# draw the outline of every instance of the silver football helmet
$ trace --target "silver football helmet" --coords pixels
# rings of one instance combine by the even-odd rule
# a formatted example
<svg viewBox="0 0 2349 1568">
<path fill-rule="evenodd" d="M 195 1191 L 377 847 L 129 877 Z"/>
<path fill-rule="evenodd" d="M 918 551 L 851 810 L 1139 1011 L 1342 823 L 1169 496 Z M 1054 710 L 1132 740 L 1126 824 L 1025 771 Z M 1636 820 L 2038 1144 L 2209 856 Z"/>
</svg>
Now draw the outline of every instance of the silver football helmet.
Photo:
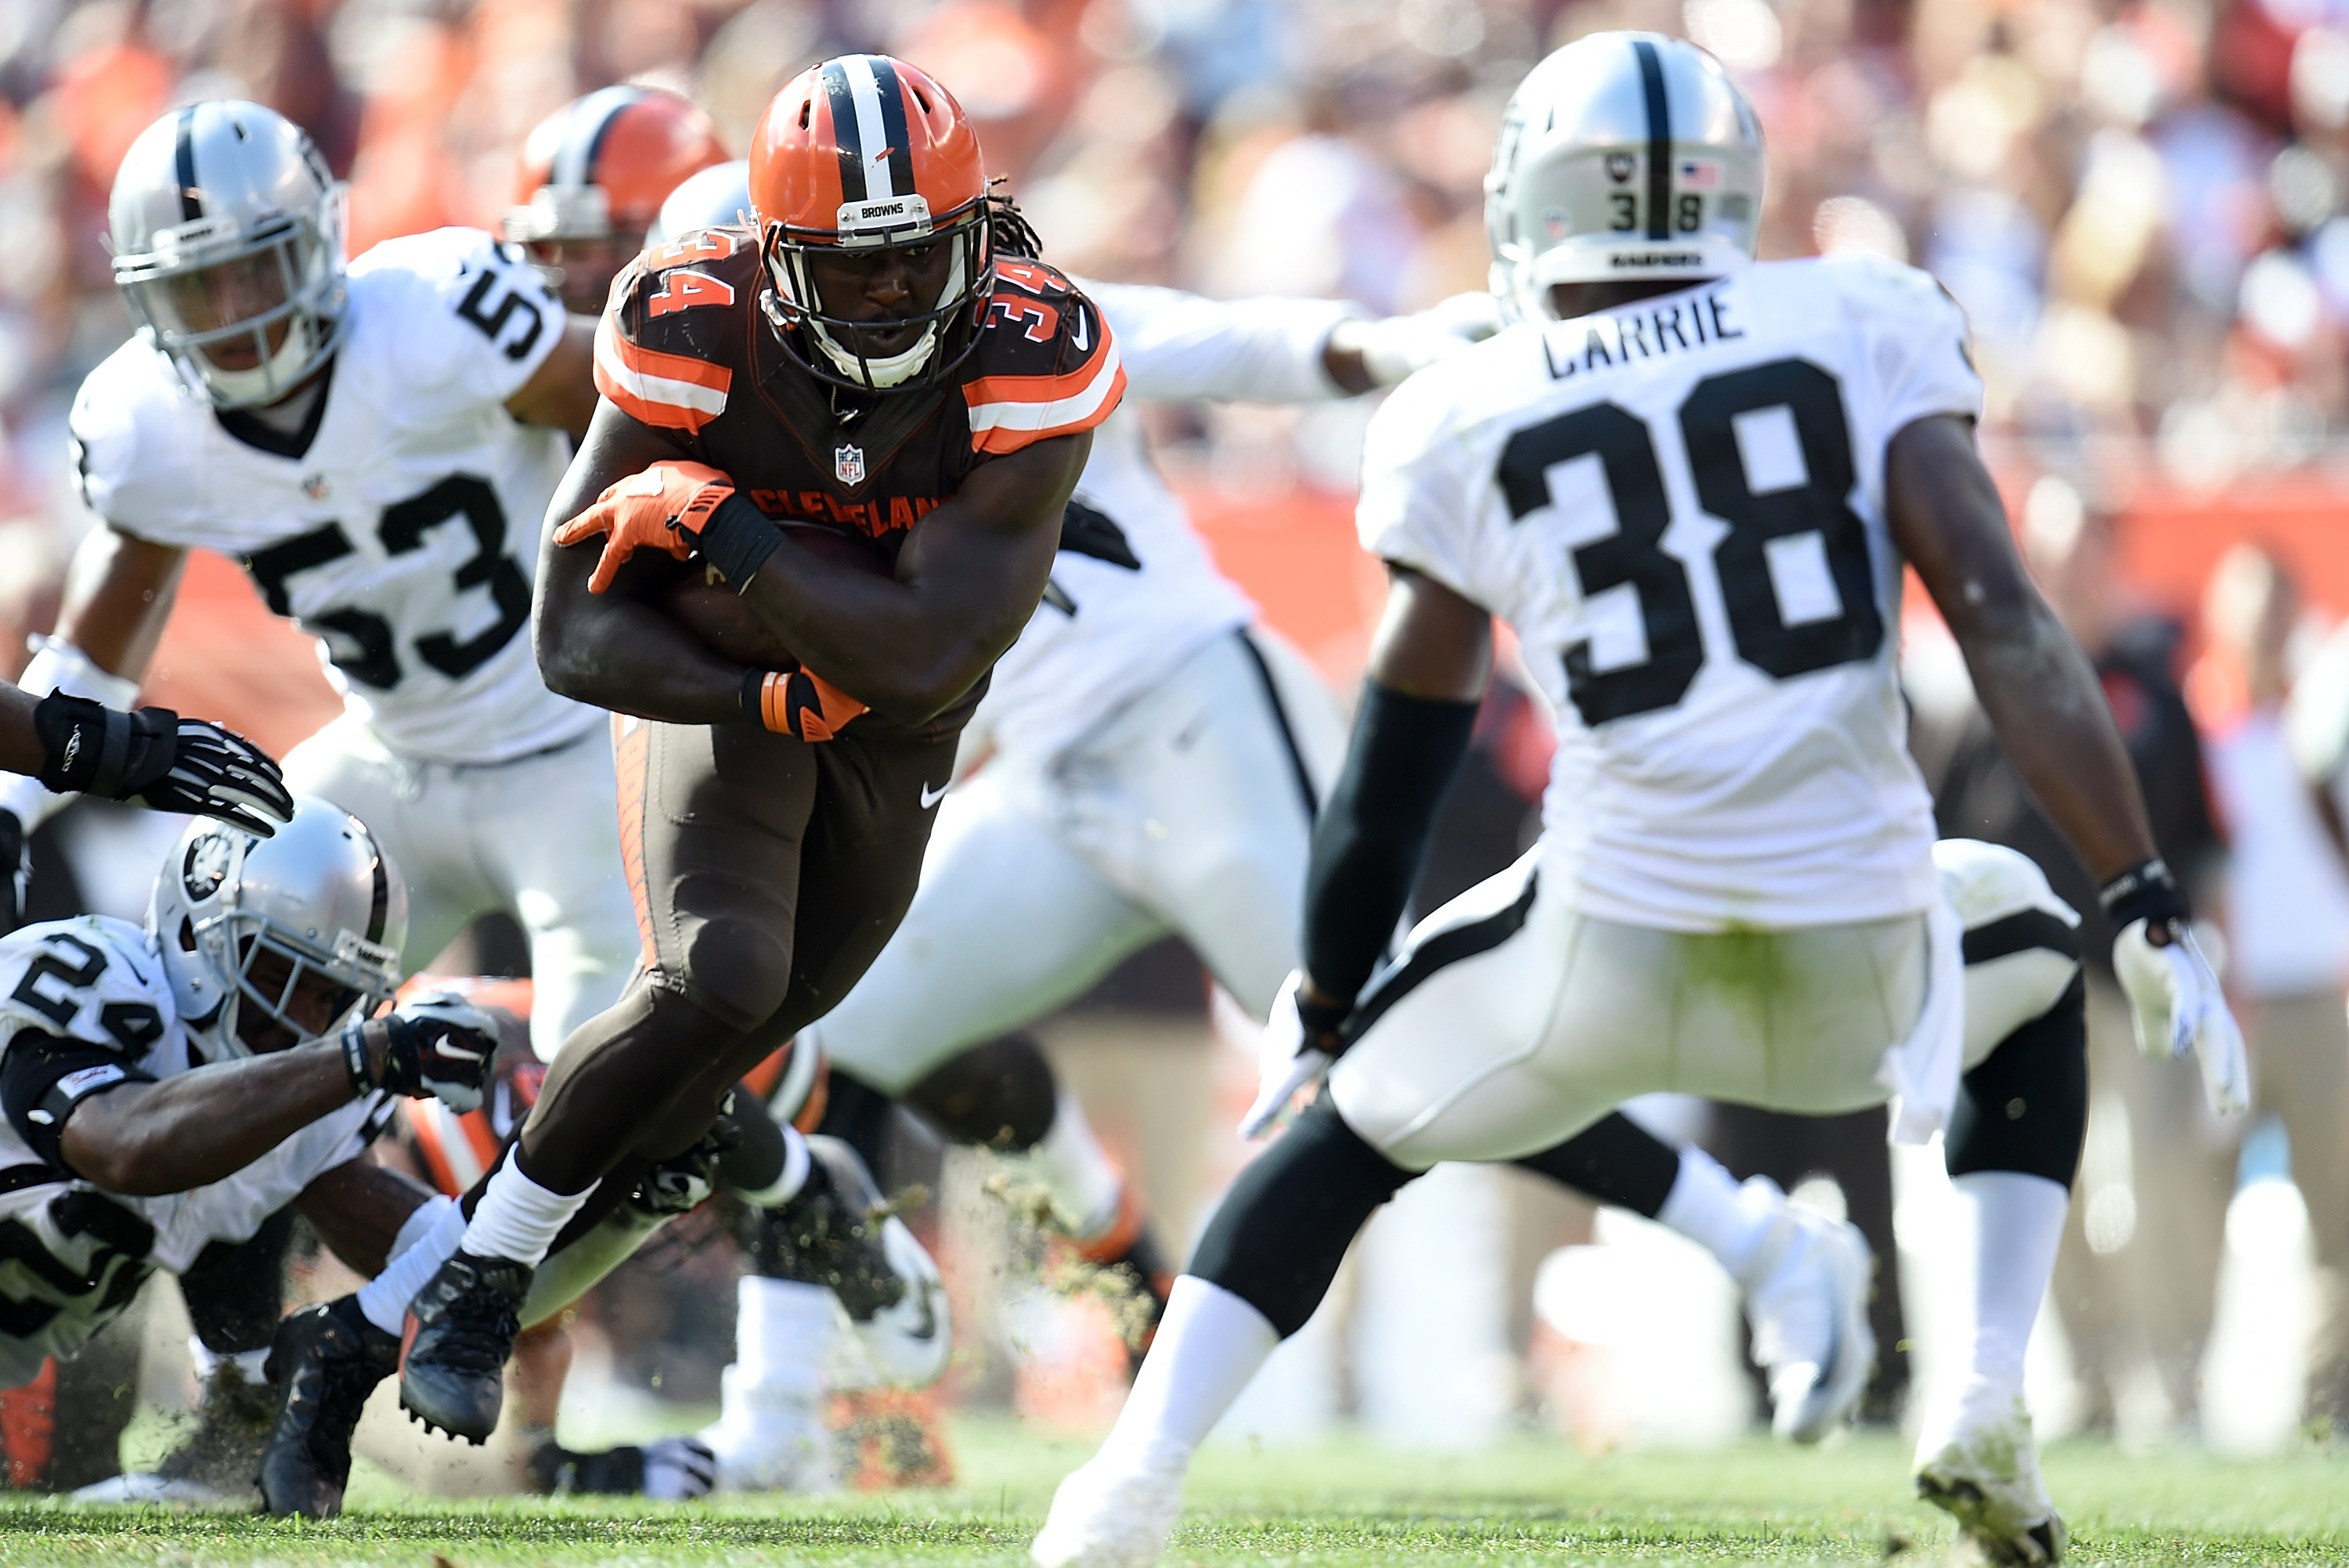
<svg viewBox="0 0 2349 1568">
<path fill-rule="evenodd" d="M 390 997 L 401 980 L 398 955 L 406 936 L 409 901 L 401 876 L 364 824 L 351 814 L 319 798 L 297 795 L 293 820 L 269 839 L 258 839 L 216 819 L 196 819 L 179 841 L 154 885 L 148 918 L 181 1017 L 218 1057 L 252 1054 L 237 1026 L 248 1006 L 304 1040 L 327 1035 L 355 1010 L 369 1015 Z M 323 973 L 346 995 L 332 1021 L 315 1030 L 296 1023 L 287 1011 L 305 976 Z M 285 959 L 283 978 L 270 974 L 265 989 L 252 978 L 255 962 L 265 953 Z"/>
<path fill-rule="evenodd" d="M 1485 191 L 1493 289 L 1523 319 L 1554 319 L 1548 291 L 1556 284 L 1600 280 L 1698 279 L 1722 275 L 1749 262 L 1754 253 L 1765 170 L 1763 134 L 1754 109 L 1718 61 L 1695 45 L 1651 33 L 1608 32 L 1590 35 L 1553 53 L 1529 72 L 1508 103 Z"/>
<path fill-rule="evenodd" d="M 171 360 L 186 390 L 225 408 L 266 405 L 289 394 L 331 354 L 345 301 L 345 191 L 306 134 L 271 108 L 242 100 L 212 100 L 172 110 L 149 127 L 132 144 L 117 172 L 109 207 L 113 273 L 146 340 Z"/>
<path fill-rule="evenodd" d="M 675 188 L 665 200 L 645 242 L 647 250 L 670 244 L 685 233 L 706 228 L 750 225 L 749 162 L 745 158 L 714 165 L 698 171 Z"/>
</svg>

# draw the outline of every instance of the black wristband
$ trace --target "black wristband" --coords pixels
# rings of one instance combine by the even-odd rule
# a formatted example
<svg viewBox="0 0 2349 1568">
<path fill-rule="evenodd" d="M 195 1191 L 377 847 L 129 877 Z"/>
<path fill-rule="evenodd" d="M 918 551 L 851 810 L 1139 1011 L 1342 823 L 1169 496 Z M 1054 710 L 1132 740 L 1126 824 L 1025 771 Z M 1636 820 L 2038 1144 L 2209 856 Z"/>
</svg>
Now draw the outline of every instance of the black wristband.
<svg viewBox="0 0 2349 1568">
<path fill-rule="evenodd" d="M 91 700 L 54 689 L 35 707 L 32 723 L 46 755 L 37 779 L 46 787 L 58 793 L 94 792 L 111 796 L 118 790 L 129 760 L 132 737 L 131 716 Z"/>
<path fill-rule="evenodd" d="M 2099 902 L 2116 930 L 2125 929 L 2141 919 L 2157 928 L 2174 921 L 2182 924 L 2190 920 L 2190 907 L 2166 862 L 2158 856 L 2132 867 L 2106 883 L 2099 891 Z"/>
<path fill-rule="evenodd" d="M 368 1068 L 363 1021 L 355 1020 L 344 1027 L 340 1038 L 345 1064 L 355 1099 L 366 1096 L 378 1087 Z"/>
<path fill-rule="evenodd" d="M 1294 1000 L 1308 1047 L 1328 1049 L 1335 1043 L 1331 1040 L 1352 1009 L 1350 1002 L 1323 1003 L 1308 998 L 1301 988 Z"/>
<path fill-rule="evenodd" d="M 744 590 L 759 568 L 781 542 L 782 531 L 763 514 L 743 493 L 737 490 L 713 509 L 698 534 L 698 550 L 709 566 L 716 570 L 739 593 Z"/>
</svg>

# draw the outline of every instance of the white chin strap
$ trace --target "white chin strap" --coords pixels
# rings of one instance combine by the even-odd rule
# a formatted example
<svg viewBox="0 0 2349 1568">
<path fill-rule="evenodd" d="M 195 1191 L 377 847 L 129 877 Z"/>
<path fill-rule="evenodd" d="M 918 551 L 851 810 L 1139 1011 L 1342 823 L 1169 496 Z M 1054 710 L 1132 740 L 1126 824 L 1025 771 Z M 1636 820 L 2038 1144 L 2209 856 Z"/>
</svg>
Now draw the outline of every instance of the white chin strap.
<svg viewBox="0 0 2349 1568">
<path fill-rule="evenodd" d="M 869 377 L 874 387 L 885 388 L 899 386 L 919 373 L 937 349 L 941 324 L 933 322 L 911 347 L 886 357 L 863 357 L 834 341 L 822 324 L 811 319 L 811 336 L 818 348 L 845 377 L 861 381 Z M 949 273 L 937 297 L 941 299 L 960 296 L 966 278 L 962 245 L 950 238 L 947 242 L 952 246 Z"/>
</svg>

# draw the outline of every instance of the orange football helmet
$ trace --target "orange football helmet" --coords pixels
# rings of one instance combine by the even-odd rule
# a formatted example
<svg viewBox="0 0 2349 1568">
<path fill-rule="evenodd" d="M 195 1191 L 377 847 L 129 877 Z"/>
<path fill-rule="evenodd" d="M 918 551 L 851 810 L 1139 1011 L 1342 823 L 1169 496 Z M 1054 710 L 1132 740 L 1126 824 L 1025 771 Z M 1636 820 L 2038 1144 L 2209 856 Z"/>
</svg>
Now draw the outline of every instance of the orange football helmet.
<svg viewBox="0 0 2349 1568">
<path fill-rule="evenodd" d="M 885 55 L 846 55 L 812 67 L 786 86 L 768 108 L 754 135 L 748 165 L 751 210 L 792 351 L 809 372 L 829 382 L 869 394 L 932 383 L 945 377 L 974 349 L 994 279 L 993 214 L 979 139 L 961 105 L 926 71 Z M 843 263 L 885 266 L 902 261 L 906 273 L 924 283 L 938 270 L 937 246 L 948 246 L 935 297 L 894 318 L 852 317 L 822 297 L 811 264 L 833 273 Z"/>
<path fill-rule="evenodd" d="M 515 200 L 503 222 L 504 238 L 523 243 L 562 291 L 567 308 L 590 315 L 602 310 L 611 280 L 639 252 L 667 195 L 691 175 L 729 158 L 709 114 L 667 90 L 617 85 L 578 98 L 542 121 L 525 140 L 517 173 Z"/>
</svg>

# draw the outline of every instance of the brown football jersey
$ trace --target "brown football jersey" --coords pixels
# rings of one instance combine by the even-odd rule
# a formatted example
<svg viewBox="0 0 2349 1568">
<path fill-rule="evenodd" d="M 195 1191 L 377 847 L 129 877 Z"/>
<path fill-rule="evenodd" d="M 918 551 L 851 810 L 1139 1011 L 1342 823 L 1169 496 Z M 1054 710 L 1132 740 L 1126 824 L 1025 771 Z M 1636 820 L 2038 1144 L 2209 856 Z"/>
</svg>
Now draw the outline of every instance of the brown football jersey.
<svg viewBox="0 0 2349 1568">
<path fill-rule="evenodd" d="M 1046 438 L 1092 429 L 1116 407 L 1125 386 L 1115 344 L 1098 310 L 1057 271 L 1040 263 L 1001 259 L 977 346 L 950 377 L 933 386 L 864 397 L 841 397 L 802 368 L 781 345 L 755 238 L 746 228 L 702 230 L 641 259 L 616 282 L 598 333 L 595 367 L 599 391 L 638 421 L 674 432 L 685 454 L 721 470 L 767 515 L 857 531 L 881 543 L 893 557 L 908 531 L 978 464 Z"/>
</svg>

